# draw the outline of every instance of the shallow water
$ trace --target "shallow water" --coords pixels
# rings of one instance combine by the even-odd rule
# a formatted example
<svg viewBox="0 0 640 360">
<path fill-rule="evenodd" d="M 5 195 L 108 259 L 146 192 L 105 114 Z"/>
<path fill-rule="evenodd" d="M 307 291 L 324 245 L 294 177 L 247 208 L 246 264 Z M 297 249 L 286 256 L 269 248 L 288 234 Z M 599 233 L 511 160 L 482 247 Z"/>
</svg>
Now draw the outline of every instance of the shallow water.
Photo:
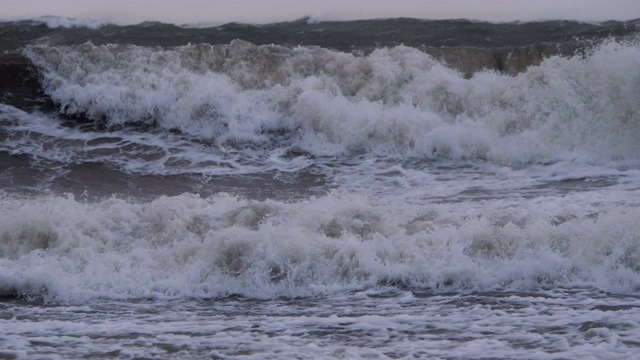
<svg viewBox="0 0 640 360">
<path fill-rule="evenodd" d="M 61 357 L 106 358 L 116 357 L 171 358 L 197 357 L 220 358 L 416 358 L 434 357 L 446 359 L 484 358 L 525 359 L 592 358 L 629 359 L 638 355 L 640 344 L 637 340 L 640 300 L 637 296 L 621 296 L 579 289 L 557 289 L 528 293 L 508 292 L 435 295 L 427 291 L 381 289 L 320 298 L 252 300 L 237 298 L 215 300 L 123 301 L 96 301 L 83 305 L 48 305 L 32 301 L 3 301 L 0 305 L 0 320 L 4 329 L 1 340 L 5 357 L 28 353 L 32 357 L 57 355 Z"/>
</svg>

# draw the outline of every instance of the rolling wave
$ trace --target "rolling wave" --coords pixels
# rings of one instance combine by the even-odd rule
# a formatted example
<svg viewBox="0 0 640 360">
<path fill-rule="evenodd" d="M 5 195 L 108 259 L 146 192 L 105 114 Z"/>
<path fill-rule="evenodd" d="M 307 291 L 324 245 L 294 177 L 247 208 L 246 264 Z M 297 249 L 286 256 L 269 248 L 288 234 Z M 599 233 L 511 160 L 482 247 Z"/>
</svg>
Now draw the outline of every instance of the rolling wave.
<svg viewBox="0 0 640 360">
<path fill-rule="evenodd" d="M 164 49 L 128 45 L 30 46 L 23 51 L 40 72 L 44 91 L 65 115 L 85 118 L 111 128 L 139 124 L 182 133 L 219 144 L 250 143 L 265 146 L 294 147 L 318 156 L 365 153 L 381 156 L 458 159 L 480 159 L 503 163 L 545 162 L 586 157 L 593 160 L 634 159 L 640 155 L 636 145 L 640 135 L 637 119 L 640 101 L 640 65 L 637 41 L 608 41 L 582 54 L 569 57 L 552 56 L 514 76 L 490 71 L 479 71 L 469 78 L 423 51 L 406 46 L 378 49 L 367 55 L 358 55 L 317 47 L 258 46 L 238 40 L 226 45 L 193 45 Z M 477 57 L 471 54 L 467 61 L 476 61 Z"/>
</svg>

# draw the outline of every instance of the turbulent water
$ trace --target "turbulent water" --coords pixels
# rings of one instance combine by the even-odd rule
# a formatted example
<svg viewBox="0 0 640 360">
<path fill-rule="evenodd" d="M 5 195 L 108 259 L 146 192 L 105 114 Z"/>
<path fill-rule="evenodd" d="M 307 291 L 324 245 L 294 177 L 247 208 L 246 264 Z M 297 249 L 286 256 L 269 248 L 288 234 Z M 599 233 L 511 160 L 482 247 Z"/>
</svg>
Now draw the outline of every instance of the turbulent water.
<svg viewBox="0 0 640 360">
<path fill-rule="evenodd" d="M 589 23 L 558 21 L 495 24 L 462 20 L 434 21 L 406 19 L 324 22 L 310 19 L 267 25 L 178 26 L 156 23 L 122 26 L 58 18 L 0 23 L 0 317 L 0 358 L 430 358 L 586 358 L 631 359 L 640 357 L 640 21 Z"/>
</svg>

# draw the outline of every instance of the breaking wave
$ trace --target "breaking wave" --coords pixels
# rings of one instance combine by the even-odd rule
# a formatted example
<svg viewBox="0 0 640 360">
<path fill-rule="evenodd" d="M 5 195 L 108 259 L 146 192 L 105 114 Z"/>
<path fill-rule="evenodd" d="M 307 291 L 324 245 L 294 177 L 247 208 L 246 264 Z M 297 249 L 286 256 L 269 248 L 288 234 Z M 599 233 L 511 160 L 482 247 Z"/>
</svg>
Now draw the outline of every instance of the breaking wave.
<svg viewBox="0 0 640 360">
<path fill-rule="evenodd" d="M 479 71 L 469 78 L 418 49 L 402 46 L 378 49 L 367 55 L 358 55 L 317 47 L 259 46 L 238 40 L 228 45 L 191 45 L 167 49 L 129 45 L 30 46 L 23 52 L 40 70 L 45 91 L 66 115 L 83 117 L 113 128 L 138 124 L 179 132 L 219 144 L 250 143 L 259 146 L 280 146 L 296 148 L 317 156 L 368 153 L 378 156 L 459 159 L 479 159 L 508 164 L 545 162 L 580 158 L 595 161 L 637 158 L 640 154 L 637 144 L 640 134 L 638 115 L 640 108 L 640 49 L 635 41 L 608 41 L 585 53 L 568 57 L 552 56 L 514 76 L 490 71 Z"/>
<path fill-rule="evenodd" d="M 507 209 L 494 208 L 480 212 L 442 205 L 419 209 L 406 206 L 377 206 L 364 196 L 335 194 L 293 203 L 251 201 L 223 194 L 204 199 L 189 194 L 173 197 L 161 197 L 151 202 L 134 202 L 113 198 L 93 203 L 79 202 L 71 196 L 34 198 L 26 200 L 4 199 L 0 204 L 0 295 L 35 296 L 57 301 L 91 298 L 129 298 L 216 297 L 234 295 L 262 298 L 285 296 L 309 296 L 387 286 L 415 287 L 435 292 L 513 290 L 523 291 L 562 286 L 586 286 L 608 291 L 631 292 L 640 288 L 640 229 L 638 208 L 613 207 L 595 212 L 586 206 L 579 209 L 549 204 L 533 208 Z"/>
</svg>

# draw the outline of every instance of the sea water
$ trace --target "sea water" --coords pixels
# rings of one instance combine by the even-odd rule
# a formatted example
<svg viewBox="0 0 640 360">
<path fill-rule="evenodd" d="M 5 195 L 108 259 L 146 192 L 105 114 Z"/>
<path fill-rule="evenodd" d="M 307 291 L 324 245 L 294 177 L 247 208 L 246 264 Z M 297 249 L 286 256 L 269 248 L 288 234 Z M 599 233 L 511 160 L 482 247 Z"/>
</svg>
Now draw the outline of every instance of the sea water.
<svg viewBox="0 0 640 360">
<path fill-rule="evenodd" d="M 299 21 L 266 25 L 229 24 L 217 27 L 183 27 L 158 23 L 123 26 L 54 18 L 2 23 L 0 138 L 0 358 L 478 358 L 533 359 L 584 358 L 630 359 L 640 357 L 640 52 L 637 21 L 595 24 L 564 21 L 496 24 L 470 21 L 378 20 L 348 22 Z"/>
</svg>

